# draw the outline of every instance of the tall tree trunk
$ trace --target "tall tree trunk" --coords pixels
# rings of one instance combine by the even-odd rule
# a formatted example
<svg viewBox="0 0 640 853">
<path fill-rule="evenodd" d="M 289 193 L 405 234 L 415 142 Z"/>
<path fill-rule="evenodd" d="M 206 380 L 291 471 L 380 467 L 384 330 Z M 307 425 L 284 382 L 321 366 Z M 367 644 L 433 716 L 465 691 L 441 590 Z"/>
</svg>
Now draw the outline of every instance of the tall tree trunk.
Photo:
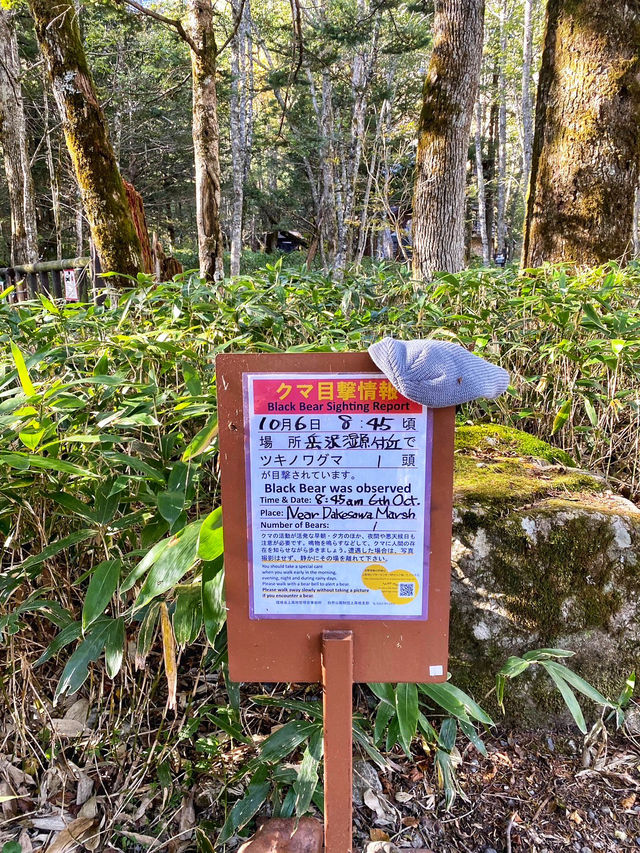
<svg viewBox="0 0 640 853">
<path fill-rule="evenodd" d="M 523 54 L 522 75 L 522 118 L 523 140 L 522 184 L 525 197 L 528 191 L 529 176 L 530 172 L 533 135 L 533 112 L 531 67 L 532 63 L 533 28 L 533 14 L 534 0 L 524 0 Z"/>
<path fill-rule="evenodd" d="M 251 23 L 249 0 L 244 0 L 240 22 L 231 44 L 231 77 L 230 127 L 233 179 L 233 190 L 230 249 L 231 249 L 230 272 L 232 276 L 239 276 L 243 236 L 244 187 L 248 176 L 250 155 L 250 142 L 252 119 L 251 113 L 252 109 L 250 70 L 252 59 L 249 35 Z M 233 8 L 236 16 L 240 13 L 240 8 Z"/>
<path fill-rule="evenodd" d="M 102 269 L 135 276 L 141 267 L 141 250 L 121 177 L 110 140 L 104 114 L 99 104 L 81 40 L 75 7 L 70 0 L 29 0 L 40 48 L 46 59 L 54 94 L 60 113 L 66 141 L 80 190 L 93 241 L 100 259 Z"/>
<path fill-rule="evenodd" d="M 343 278 L 345 267 L 351 256 L 352 242 L 352 226 L 354 214 L 358 174 L 361 161 L 368 93 L 376 59 L 379 28 L 378 23 L 374 21 L 369 49 L 362 48 L 354 57 L 351 78 L 352 100 L 352 109 L 350 135 L 345 163 L 345 177 L 344 181 L 342 226 L 338 235 L 338 248 L 334 264 L 334 278 L 339 281 Z M 358 13 L 361 20 L 370 14 L 365 0 L 358 0 Z"/>
<path fill-rule="evenodd" d="M 372 147 L 370 162 L 368 166 L 368 174 L 362 206 L 356 255 L 355 260 L 356 266 L 361 264 L 366 246 L 368 233 L 367 228 L 368 211 L 371 193 L 374 181 L 379 170 L 379 146 L 381 141 L 383 129 L 390 130 L 392 96 L 383 101 L 379 113 L 376 125 L 376 129 Z M 396 62 L 390 64 L 387 73 L 385 82 L 389 93 L 394 91 L 394 80 L 396 69 Z"/>
<path fill-rule="evenodd" d="M 82 199 L 78 187 L 75 209 L 75 222 L 76 244 L 76 257 L 83 257 L 84 245 L 84 217 Z"/>
<path fill-rule="evenodd" d="M 47 88 L 46 71 L 43 65 L 43 115 L 47 165 L 49 176 L 56 242 L 56 259 L 62 259 L 62 229 L 60 203 L 60 193 L 59 174 L 54 162 L 50 123 L 49 98 Z"/>
<path fill-rule="evenodd" d="M 224 277 L 223 240 L 220 217 L 221 189 L 221 174 L 219 154 L 219 129 L 217 109 L 216 77 L 217 71 L 217 49 L 214 27 L 214 10 L 210 0 L 187 0 L 187 27 L 193 45 L 191 49 L 193 100 L 193 133 L 196 195 L 196 206 L 200 275 L 207 280 L 218 281 Z"/>
<path fill-rule="evenodd" d="M 325 264 L 333 264 L 337 250 L 337 239 L 338 229 L 335 178 L 334 132 L 332 96 L 332 87 L 329 73 L 326 69 L 322 74 L 322 85 L 321 108 L 319 120 L 319 128 L 321 141 L 320 164 L 322 177 L 320 230 L 321 236 L 321 253 Z"/>
<path fill-rule="evenodd" d="M 498 116 L 498 166 L 496 248 L 498 253 L 505 255 L 506 233 L 505 213 L 506 209 L 506 189 L 507 167 L 506 134 L 506 85 L 504 67 L 506 59 L 507 40 L 506 25 L 506 0 L 502 0 L 500 8 L 500 49 L 498 83 L 498 95 L 499 99 Z"/>
<path fill-rule="evenodd" d="M 489 122 L 486 160 L 483 162 L 485 181 L 486 211 L 487 236 L 491 253 L 494 247 L 496 183 L 496 163 L 498 147 L 498 73 L 494 70 L 492 77 L 492 83 L 491 87 L 492 97 L 489 115 Z"/>
<path fill-rule="evenodd" d="M 489 243 L 487 233 L 485 187 L 482 153 L 482 108 L 479 100 L 476 105 L 475 151 L 478 198 L 478 221 L 482 245 L 482 251 L 483 265 L 488 267 L 490 260 Z"/>
<path fill-rule="evenodd" d="M 636 259 L 640 258 L 640 186 L 637 186 L 635 191 L 633 220 L 632 229 L 632 235 L 633 257 Z"/>
<path fill-rule="evenodd" d="M 559 260 L 593 266 L 628 254 L 640 155 L 640 82 L 640 0 L 548 0 L 545 40 L 538 89 L 531 173 L 523 251 L 523 266 L 530 267 Z"/>
<path fill-rule="evenodd" d="M 464 260 L 464 224 L 466 167 L 471 120 L 477 91 L 483 43 L 484 0 L 436 0 L 435 9 L 433 50 L 423 90 L 423 103 L 420 117 L 416 182 L 413 207 L 413 265 L 415 278 L 429 280 L 438 269 L 454 272 L 462 268 Z"/>
<path fill-rule="evenodd" d="M 37 225 L 33 183 L 27 145 L 28 141 L 21 84 L 21 69 L 12 11 L 0 5 L 0 114 L 0 142 L 2 146 L 11 214 L 11 264 L 35 263 L 38 258 Z"/>
</svg>

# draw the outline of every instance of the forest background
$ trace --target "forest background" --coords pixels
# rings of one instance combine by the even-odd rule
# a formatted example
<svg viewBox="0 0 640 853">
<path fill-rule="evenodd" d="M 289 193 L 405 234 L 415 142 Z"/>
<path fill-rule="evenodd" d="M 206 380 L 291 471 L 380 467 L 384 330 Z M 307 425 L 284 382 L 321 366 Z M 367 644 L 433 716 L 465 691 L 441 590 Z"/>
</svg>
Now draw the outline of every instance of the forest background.
<svg viewBox="0 0 640 853">
<path fill-rule="evenodd" d="M 238 271 L 238 244 L 254 251 L 277 246 L 277 231 L 296 232 L 308 257 L 330 267 L 361 262 L 364 256 L 407 260 L 422 89 L 431 51 L 433 9 L 429 3 L 372 2 L 366 1 L 313 3 L 293 14 L 288 3 L 244 1 L 236 35 L 233 18 L 241 9 L 221 4 L 215 8 L 215 28 L 220 45 L 231 36 L 230 44 L 219 54 L 217 86 L 222 190 L 221 217 L 226 249 L 233 251 L 234 272 Z M 149 231 L 157 232 L 166 250 L 190 269 L 198 266 L 189 46 L 173 27 L 126 4 L 102 1 L 79 4 L 77 11 L 88 61 L 106 116 L 121 173 L 143 197 Z M 468 156 L 466 150 L 465 255 L 490 261 L 499 252 L 515 258 L 520 251 L 533 131 L 533 114 L 544 24 L 544 4 L 535 0 L 490 0 L 486 6 L 482 68 Z M 37 254 L 13 262 L 87 255 L 89 233 L 87 220 L 28 8 L 18 3 L 14 28 L 4 27 L 3 54 L 12 55 L 11 39 L 17 37 L 28 165 L 33 176 L 33 205 L 37 222 Z M 0 173 L 0 263 L 11 263 L 11 215 L 5 177 Z M 183 5 L 172 1 L 144 5 L 171 20 L 181 20 Z M 351 226 L 347 258 L 341 257 L 342 232 Z"/>
<path fill-rule="evenodd" d="M 544 462 L 601 471 L 620 494 L 637 501 L 640 488 L 640 291 L 638 267 L 638 167 L 640 2 L 586 0 L 448 0 L 434 3 L 358 0 L 244 3 L 33 0 L 0 4 L 0 135 L 5 169 L 0 178 L 0 262 L 7 265 L 87 255 L 90 232 L 105 270 L 121 273 L 107 299 L 68 304 L 42 293 L 16 304 L 12 286 L 0 292 L 0 538 L 0 630 L 7 663 L 0 672 L 3 705 L 0 803 L 7 821 L 0 840 L 23 850 L 63 842 L 70 822 L 90 850 L 101 845 L 212 849 L 211 839 L 235 845 L 251 831 L 256 813 L 286 816 L 321 810 L 321 712 L 315 688 L 236 685 L 227 674 L 214 353 L 232 348 L 252 351 L 359 350 L 385 334 L 452 339 L 507 367 L 513 382 L 504 398 L 464 408 L 459 419 L 525 429 L 504 434 Z M 367 760 L 428 793 L 425 818 L 415 802 L 391 820 L 404 842 L 447 849 L 446 826 L 434 817 L 463 796 L 458 750 L 488 757 L 481 734 L 493 721 L 469 694 L 450 684 L 358 687 L 354 736 Z M 496 686 L 478 697 L 497 714 L 507 678 L 534 670 L 550 675 L 579 729 L 588 729 L 577 694 L 614 725 L 624 725 L 635 682 L 590 685 L 560 662 L 569 653 L 554 648 L 553 620 L 546 619 L 535 637 L 544 650 L 507 661 Z M 554 800 L 546 813 L 533 804 L 529 824 L 512 831 L 529 844 L 540 818 L 562 850 L 568 833 L 588 840 L 598 829 L 587 810 L 602 792 L 583 789 L 580 823 Z M 148 230 L 158 234 L 166 254 L 196 274 L 145 273 L 121 174 L 143 198 Z M 551 580 L 572 589 L 586 571 L 569 558 Z M 481 841 L 495 843 L 505 834 L 499 815 Z M 454 830 L 467 839 L 478 834 L 473 817 Z M 546 797 L 547 765 L 529 802 Z M 525 269 L 487 269 L 522 255 Z M 296 250 L 277 259 L 265 256 L 284 242 Z M 359 840 L 370 838 L 366 815 L 359 823 Z M 562 589 L 550 586 L 553 607 L 560 607 Z"/>
</svg>

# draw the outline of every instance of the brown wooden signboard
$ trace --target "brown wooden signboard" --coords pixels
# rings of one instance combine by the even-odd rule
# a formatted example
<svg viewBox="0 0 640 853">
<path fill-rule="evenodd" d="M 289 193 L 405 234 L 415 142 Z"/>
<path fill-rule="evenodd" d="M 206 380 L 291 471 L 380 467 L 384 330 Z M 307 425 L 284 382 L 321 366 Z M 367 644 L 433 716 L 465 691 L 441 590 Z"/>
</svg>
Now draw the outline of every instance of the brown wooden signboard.
<svg viewBox="0 0 640 853">
<path fill-rule="evenodd" d="M 217 357 L 217 378 L 230 676 L 237 681 L 321 682 L 325 690 L 325 754 L 326 848 L 332 852 L 350 850 L 351 720 L 351 682 L 443 682 L 447 676 L 454 415 L 454 408 L 429 410 L 401 396 L 365 353 L 279 354 L 224 354 Z"/>
</svg>

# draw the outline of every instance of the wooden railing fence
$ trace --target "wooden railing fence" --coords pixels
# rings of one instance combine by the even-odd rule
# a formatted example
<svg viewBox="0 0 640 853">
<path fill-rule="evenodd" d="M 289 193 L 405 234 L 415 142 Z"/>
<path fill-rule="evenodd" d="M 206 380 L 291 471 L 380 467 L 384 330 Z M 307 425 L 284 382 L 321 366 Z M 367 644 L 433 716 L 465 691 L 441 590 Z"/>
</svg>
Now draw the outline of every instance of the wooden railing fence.
<svg viewBox="0 0 640 853">
<path fill-rule="evenodd" d="M 36 298 L 39 293 L 55 299 L 64 299 L 69 302 L 86 302 L 93 299 L 98 285 L 99 263 L 93 250 L 92 256 L 39 262 L 34 264 L 17 265 L 12 267 L 0 267 L 0 292 L 12 286 L 14 290 L 8 297 L 10 301 L 15 303 Z"/>
</svg>

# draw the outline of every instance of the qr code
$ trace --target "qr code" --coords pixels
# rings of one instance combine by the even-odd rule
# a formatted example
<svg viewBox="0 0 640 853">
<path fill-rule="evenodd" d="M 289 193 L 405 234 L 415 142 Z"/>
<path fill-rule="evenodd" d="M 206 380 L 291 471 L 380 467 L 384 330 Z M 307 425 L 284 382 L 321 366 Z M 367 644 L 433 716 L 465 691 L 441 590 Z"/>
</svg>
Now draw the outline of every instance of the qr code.
<svg viewBox="0 0 640 853">
<path fill-rule="evenodd" d="M 409 598 L 414 597 L 415 593 L 415 584 L 411 582 L 412 583 L 399 583 L 399 590 L 398 594 L 400 598 Z"/>
</svg>

